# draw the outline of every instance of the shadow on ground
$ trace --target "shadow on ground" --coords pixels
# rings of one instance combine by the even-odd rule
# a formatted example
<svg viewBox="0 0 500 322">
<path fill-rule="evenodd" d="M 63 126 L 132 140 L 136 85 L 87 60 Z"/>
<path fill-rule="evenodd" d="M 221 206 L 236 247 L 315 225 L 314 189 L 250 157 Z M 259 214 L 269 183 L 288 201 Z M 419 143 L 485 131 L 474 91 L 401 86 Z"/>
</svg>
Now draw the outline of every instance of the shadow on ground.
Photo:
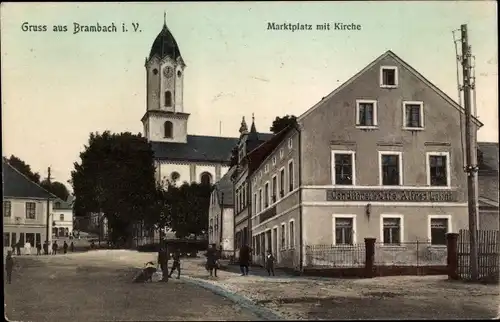
<svg viewBox="0 0 500 322">
<path fill-rule="evenodd" d="M 140 284 L 132 283 L 133 276 L 137 273 L 137 269 L 120 263 L 111 262 L 106 266 L 106 259 L 97 261 L 83 257 L 60 256 L 48 259 L 29 257 L 16 259 L 18 266 L 13 275 L 13 283 L 4 285 L 7 317 L 11 320 L 24 321 L 117 321 L 203 320 L 259 320 L 255 315 L 238 307 L 234 303 L 207 290 L 174 279 L 166 283 L 152 283 Z"/>
</svg>

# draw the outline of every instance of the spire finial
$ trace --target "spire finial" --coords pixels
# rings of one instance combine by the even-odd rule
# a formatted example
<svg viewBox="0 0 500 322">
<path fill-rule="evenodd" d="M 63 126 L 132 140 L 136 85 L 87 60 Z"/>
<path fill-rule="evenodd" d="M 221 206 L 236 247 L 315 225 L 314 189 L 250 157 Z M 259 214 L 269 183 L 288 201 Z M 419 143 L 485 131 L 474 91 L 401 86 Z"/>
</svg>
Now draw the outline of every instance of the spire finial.
<svg viewBox="0 0 500 322">
<path fill-rule="evenodd" d="M 164 11 L 164 26 L 166 26 L 166 11 Z"/>
<path fill-rule="evenodd" d="M 243 116 L 239 132 L 241 133 L 239 134 L 243 134 L 248 133 L 248 129 L 247 126 L 245 119 L 245 117 Z"/>
<path fill-rule="evenodd" d="M 253 123 L 255 119 L 254 114 L 253 112 L 252 114 L 252 121 Z"/>
</svg>

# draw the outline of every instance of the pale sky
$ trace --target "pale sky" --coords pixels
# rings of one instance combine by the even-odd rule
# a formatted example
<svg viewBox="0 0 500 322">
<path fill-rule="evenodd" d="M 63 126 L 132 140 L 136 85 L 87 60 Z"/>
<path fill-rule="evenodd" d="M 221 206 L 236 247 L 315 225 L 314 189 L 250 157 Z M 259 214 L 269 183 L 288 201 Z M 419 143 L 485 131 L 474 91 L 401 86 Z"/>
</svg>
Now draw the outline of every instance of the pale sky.
<svg viewBox="0 0 500 322">
<path fill-rule="evenodd" d="M 153 41 L 162 28 L 165 9 L 167 13 L 167 24 L 177 41 L 186 64 L 184 88 L 184 111 L 191 114 L 188 125 L 189 134 L 219 135 L 222 121 L 222 136 L 237 136 L 242 116 L 249 120 L 255 112 L 257 130 L 267 132 L 274 118 L 288 114 L 300 115 L 384 52 L 390 49 L 455 100 L 457 95 L 456 63 L 452 32 L 464 24 L 468 25 L 470 42 L 476 61 L 477 110 L 479 118 L 485 125 L 479 132 L 479 140 L 498 142 L 498 71 L 496 1 L 446 2 L 411 2 L 247 2 L 215 3 L 1 3 L 2 143 L 4 156 L 17 155 L 45 178 L 49 165 L 55 180 L 66 182 L 91 132 L 109 130 L 113 132 L 142 132 L 141 118 L 145 111 L 145 58 L 149 53 Z M 316 24 L 340 22 L 361 24 L 361 31 L 306 31 L 296 32 L 267 30 L 268 22 Z M 89 25 L 115 23 L 120 31 L 122 22 L 128 25 L 130 32 L 73 34 L 73 22 Z M 47 25 L 48 32 L 22 32 L 21 25 L 25 22 L 34 25 Z M 57 33 L 52 31 L 52 25 L 68 25 L 68 33 Z M 131 23 L 138 23 L 142 32 L 133 33 Z"/>
</svg>

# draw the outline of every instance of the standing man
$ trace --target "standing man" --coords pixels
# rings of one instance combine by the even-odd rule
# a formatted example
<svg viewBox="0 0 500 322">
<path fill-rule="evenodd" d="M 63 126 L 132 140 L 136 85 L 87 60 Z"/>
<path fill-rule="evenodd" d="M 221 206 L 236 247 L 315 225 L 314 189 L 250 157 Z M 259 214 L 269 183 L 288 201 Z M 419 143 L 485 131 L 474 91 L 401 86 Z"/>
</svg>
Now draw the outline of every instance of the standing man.
<svg viewBox="0 0 500 322">
<path fill-rule="evenodd" d="M 47 255 L 49 254 L 49 246 L 48 241 L 45 241 L 43 245 L 44 254 Z"/>
<path fill-rule="evenodd" d="M 36 245 L 37 253 L 37 255 L 41 255 L 41 249 L 42 247 L 39 241 Z"/>
<path fill-rule="evenodd" d="M 246 244 L 244 244 L 240 249 L 239 257 L 240 265 L 241 276 L 243 276 L 248 275 L 250 258 L 250 247 Z"/>
<path fill-rule="evenodd" d="M 54 241 L 53 245 L 52 246 L 52 255 L 56 255 L 57 253 L 58 246 L 57 241 Z"/>
<path fill-rule="evenodd" d="M 166 244 L 163 244 L 160 248 L 159 252 L 158 253 L 158 264 L 160 267 L 162 271 L 162 282 L 168 282 L 168 276 L 169 278 L 168 271 L 168 255 L 167 251 Z"/>
<path fill-rule="evenodd" d="M 21 241 L 17 241 L 19 242 L 16 244 L 16 251 L 18 256 L 22 255 L 21 254 Z"/>
<path fill-rule="evenodd" d="M 65 255 L 66 254 L 68 249 L 68 245 L 66 241 L 64 241 L 63 247 L 63 251 Z"/>
</svg>

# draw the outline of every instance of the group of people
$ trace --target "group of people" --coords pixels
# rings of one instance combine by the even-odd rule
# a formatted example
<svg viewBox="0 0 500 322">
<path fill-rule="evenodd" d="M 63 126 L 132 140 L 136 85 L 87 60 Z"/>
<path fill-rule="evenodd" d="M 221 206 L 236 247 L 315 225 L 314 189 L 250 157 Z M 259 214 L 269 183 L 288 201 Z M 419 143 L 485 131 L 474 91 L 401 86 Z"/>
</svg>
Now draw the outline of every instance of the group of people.
<svg viewBox="0 0 500 322">
<path fill-rule="evenodd" d="M 220 267 L 219 259 L 221 258 L 222 252 L 222 247 L 217 250 L 215 244 L 211 244 L 206 254 L 207 260 L 206 264 L 206 268 L 209 272 L 211 278 L 213 276 L 217 277 L 217 271 Z M 239 250 L 239 264 L 241 276 L 246 276 L 249 272 L 249 268 L 251 260 L 251 256 L 252 250 L 249 246 L 245 244 Z M 271 250 L 269 250 L 265 256 L 265 267 L 267 271 L 269 276 L 275 276 L 274 266 L 275 260 Z"/>
<path fill-rule="evenodd" d="M 46 255 L 53 254 L 51 255 L 56 255 L 59 248 L 57 241 L 54 241 L 51 246 L 51 251 L 49 251 L 49 242 L 45 240 L 43 247 L 39 241 L 36 245 L 36 255 L 42 255 L 42 247 L 43 249 L 43 254 Z M 22 254 L 21 250 L 23 247 L 22 243 L 20 241 L 13 245 L 12 248 L 11 255 L 15 254 L 19 256 Z M 74 244 L 72 241 L 69 245 L 65 240 L 62 247 L 63 248 L 63 252 L 65 255 L 68 251 L 68 247 L 73 253 L 74 249 Z M 27 255 L 31 255 L 32 249 L 31 242 L 27 241 L 24 246 L 24 254 Z"/>
<path fill-rule="evenodd" d="M 179 279 L 181 272 L 180 253 L 180 249 L 177 248 L 172 254 L 168 252 L 166 245 L 161 247 L 158 253 L 158 265 L 162 272 L 162 277 L 161 282 L 168 282 L 168 279 L 172 277 L 173 272 L 176 270 L 177 272 L 177 279 Z M 169 274 L 168 270 L 168 262 L 171 255 L 173 263 Z"/>
</svg>

